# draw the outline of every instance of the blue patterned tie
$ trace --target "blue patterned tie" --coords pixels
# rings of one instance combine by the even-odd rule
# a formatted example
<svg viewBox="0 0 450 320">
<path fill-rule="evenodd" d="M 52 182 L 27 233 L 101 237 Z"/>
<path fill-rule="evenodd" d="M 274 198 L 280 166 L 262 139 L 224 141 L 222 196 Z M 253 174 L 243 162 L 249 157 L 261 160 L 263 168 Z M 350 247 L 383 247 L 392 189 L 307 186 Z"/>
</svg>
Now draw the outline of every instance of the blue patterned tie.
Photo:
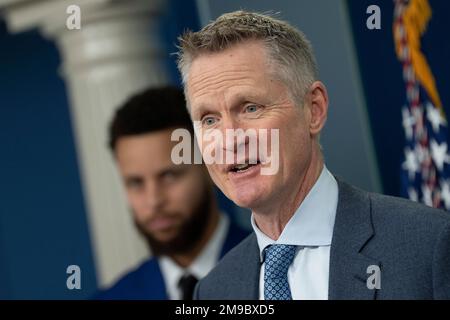
<svg viewBox="0 0 450 320">
<path fill-rule="evenodd" d="M 269 246 L 264 249 L 265 253 L 264 285 L 264 296 L 265 300 L 292 300 L 291 292 L 289 287 L 287 274 L 289 267 L 295 256 L 296 250 L 296 246 L 292 245 L 275 244 Z"/>
</svg>

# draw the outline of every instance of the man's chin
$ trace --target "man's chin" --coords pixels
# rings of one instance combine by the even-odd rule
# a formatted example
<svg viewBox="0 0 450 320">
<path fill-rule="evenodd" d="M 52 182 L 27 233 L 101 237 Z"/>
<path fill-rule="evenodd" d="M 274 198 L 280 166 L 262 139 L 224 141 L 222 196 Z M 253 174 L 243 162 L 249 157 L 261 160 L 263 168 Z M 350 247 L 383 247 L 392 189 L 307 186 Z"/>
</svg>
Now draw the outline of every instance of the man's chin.
<svg viewBox="0 0 450 320">
<path fill-rule="evenodd" d="M 158 246 L 163 247 L 167 247 L 171 245 L 174 242 L 175 238 L 171 236 L 172 237 L 157 237 L 153 236 L 151 239 L 151 243 L 153 243 L 157 245 Z"/>
<path fill-rule="evenodd" d="M 179 232 L 181 232 L 176 229 L 172 229 L 163 231 L 155 232 L 147 232 L 147 235 L 151 235 L 151 236 L 154 240 L 155 241 L 162 244 L 169 243 L 173 242 L 179 233 Z"/>
<path fill-rule="evenodd" d="M 252 190 L 249 189 L 245 190 L 234 190 L 233 195 L 229 197 L 236 205 L 242 207 L 252 209 L 259 206 L 263 199 L 263 198 L 262 194 L 261 194 L 255 190 Z"/>
<path fill-rule="evenodd" d="M 177 254 L 188 252 L 197 242 L 192 240 L 187 239 L 185 235 L 178 229 L 173 229 L 169 232 L 161 232 L 157 233 L 141 232 L 141 233 L 145 238 L 151 250 L 153 255 L 157 256 Z"/>
<path fill-rule="evenodd" d="M 178 233 L 176 232 L 169 232 L 165 233 L 156 233 L 158 234 L 152 233 L 151 236 L 147 233 L 147 238 L 149 238 L 151 243 L 153 243 L 160 247 L 169 247 L 177 242 L 177 237 Z"/>
<path fill-rule="evenodd" d="M 253 197 L 244 197 L 238 196 L 240 197 L 236 197 L 233 199 L 232 200 L 237 206 L 245 208 L 250 209 L 252 210 L 253 208 L 258 207 L 258 203 L 259 203 L 258 199 Z"/>
<path fill-rule="evenodd" d="M 152 252 L 154 256 L 169 255 L 174 254 L 182 252 L 186 250 L 186 248 L 182 247 L 181 248 L 179 241 L 174 237 L 170 237 L 172 238 L 150 238 L 152 239 L 147 238 L 148 243 Z"/>
</svg>

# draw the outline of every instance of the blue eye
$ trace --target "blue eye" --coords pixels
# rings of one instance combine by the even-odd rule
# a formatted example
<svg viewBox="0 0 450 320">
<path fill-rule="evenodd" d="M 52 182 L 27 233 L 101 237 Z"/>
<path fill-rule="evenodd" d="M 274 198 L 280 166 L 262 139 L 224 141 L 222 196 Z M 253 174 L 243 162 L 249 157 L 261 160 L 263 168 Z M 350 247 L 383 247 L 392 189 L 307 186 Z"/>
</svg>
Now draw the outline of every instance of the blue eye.
<svg viewBox="0 0 450 320">
<path fill-rule="evenodd" d="M 204 124 L 208 126 L 210 126 L 214 124 L 215 124 L 216 120 L 214 117 L 206 117 L 202 120 L 203 124 Z"/>
<path fill-rule="evenodd" d="M 246 107 L 245 110 L 250 113 L 253 113 L 257 111 L 258 110 L 258 106 L 256 105 L 250 105 Z"/>
</svg>

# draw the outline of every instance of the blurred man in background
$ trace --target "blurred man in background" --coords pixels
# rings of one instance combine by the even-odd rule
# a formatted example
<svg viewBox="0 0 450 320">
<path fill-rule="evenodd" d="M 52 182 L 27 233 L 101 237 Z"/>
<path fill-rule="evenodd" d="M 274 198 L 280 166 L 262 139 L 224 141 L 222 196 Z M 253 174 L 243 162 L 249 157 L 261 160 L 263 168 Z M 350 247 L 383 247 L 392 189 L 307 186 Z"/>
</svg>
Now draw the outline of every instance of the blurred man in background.
<svg viewBox="0 0 450 320">
<path fill-rule="evenodd" d="M 199 164 L 174 164 L 171 157 L 172 149 L 178 143 L 171 140 L 172 131 L 179 128 L 187 129 L 193 137 L 192 123 L 186 110 L 184 96 L 181 90 L 173 87 L 165 87 L 147 90 L 133 97 L 117 110 L 110 127 L 110 147 L 116 160 L 125 188 L 137 229 L 147 241 L 154 256 L 137 268 L 124 276 L 112 287 L 99 293 L 96 298 L 101 299 L 180 299 L 187 300 L 191 299 L 195 283 L 207 274 L 224 254 L 242 240 L 249 233 L 235 224 L 224 214 L 219 211 L 214 193 L 213 185 L 204 166 Z"/>
</svg>

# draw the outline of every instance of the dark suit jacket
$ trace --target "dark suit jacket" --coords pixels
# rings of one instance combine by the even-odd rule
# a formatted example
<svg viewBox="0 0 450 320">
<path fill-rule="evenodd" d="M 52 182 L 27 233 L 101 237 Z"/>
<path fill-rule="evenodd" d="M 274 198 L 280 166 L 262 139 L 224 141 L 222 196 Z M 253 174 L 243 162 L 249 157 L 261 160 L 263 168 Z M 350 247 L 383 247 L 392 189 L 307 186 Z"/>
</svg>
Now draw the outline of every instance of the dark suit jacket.
<svg viewBox="0 0 450 320">
<path fill-rule="evenodd" d="M 150 258 L 133 271 L 127 274 L 123 277 L 114 285 L 110 288 L 95 294 L 94 299 L 101 300 L 165 300 L 169 299 L 166 291 L 166 287 L 164 281 L 158 262 L 157 258 Z M 220 257 L 222 257 L 231 249 L 235 246 L 247 236 L 250 232 L 243 229 L 232 222 L 230 222 L 228 233 L 221 251 Z"/>
<path fill-rule="evenodd" d="M 330 253 L 329 288 L 329 299 L 450 299 L 450 213 L 435 209 L 403 199 L 365 192 L 338 180 L 339 197 Z M 256 236 L 253 232 L 240 244 L 228 253 L 214 269 L 201 281 L 197 284 L 194 299 L 259 299 L 259 278 L 260 270 L 259 251 Z M 367 280 L 372 273 L 366 273 L 369 265 L 380 266 L 381 286 L 379 290 L 367 288 Z"/>
</svg>

